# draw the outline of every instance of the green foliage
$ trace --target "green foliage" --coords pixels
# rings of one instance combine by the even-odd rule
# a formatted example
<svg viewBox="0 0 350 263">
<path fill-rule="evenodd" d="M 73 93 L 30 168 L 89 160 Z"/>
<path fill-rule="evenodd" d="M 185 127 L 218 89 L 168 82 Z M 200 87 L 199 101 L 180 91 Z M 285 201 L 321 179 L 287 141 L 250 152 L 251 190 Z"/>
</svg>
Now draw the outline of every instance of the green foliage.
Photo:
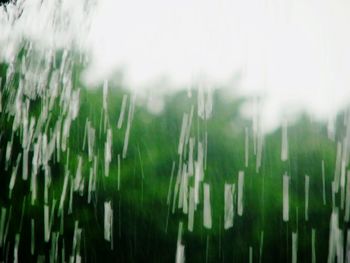
<svg viewBox="0 0 350 263">
<path fill-rule="evenodd" d="M 88 261 L 113 260 L 128 262 L 172 262 L 175 257 L 178 224 L 181 220 L 187 230 L 187 216 L 177 209 L 172 213 L 172 196 L 170 209 L 166 203 L 172 165 L 176 163 L 176 172 L 179 165 L 177 150 L 181 127 L 182 115 L 194 106 L 194 116 L 191 135 L 204 140 L 206 132 L 208 137 L 205 177 L 204 181 L 210 183 L 212 192 L 211 197 L 213 228 L 207 231 L 203 226 L 202 202 L 197 208 L 193 233 L 185 231 L 183 239 L 187 262 L 222 261 L 247 262 L 249 246 L 253 246 L 254 262 L 260 259 L 260 237 L 264 232 L 261 262 L 285 262 L 291 260 L 291 232 L 298 232 L 298 258 L 302 262 L 311 260 L 311 229 L 315 228 L 317 232 L 317 258 L 325 259 L 328 252 L 329 219 L 332 207 L 331 191 L 336 155 L 336 144 L 327 138 L 325 125 L 311 120 L 306 114 L 288 127 L 289 159 L 285 162 L 280 161 L 281 147 L 281 130 L 279 129 L 264 137 L 261 168 L 257 171 L 251 120 L 243 119 L 238 110 L 246 98 L 228 97 L 224 89 L 217 89 L 213 96 L 213 116 L 205 121 L 197 116 L 197 95 L 195 91 L 190 98 L 183 90 L 165 97 L 165 108 L 160 115 L 151 114 L 143 104 L 136 104 L 126 159 L 121 160 L 120 192 L 118 188 L 118 168 L 117 155 L 122 153 L 126 129 L 126 118 L 121 129 L 116 129 L 123 95 L 128 94 L 128 106 L 132 95 L 121 86 L 110 87 L 108 97 L 107 127 L 111 127 L 113 136 L 112 153 L 109 176 L 104 177 L 104 148 L 106 137 L 102 99 L 102 88 L 90 89 L 83 87 L 79 80 L 82 69 L 81 65 L 76 64 L 72 74 L 74 89 L 80 88 L 80 104 L 78 118 L 71 123 L 68 151 L 63 152 L 59 161 L 56 156 L 50 161 L 52 176 L 52 186 L 49 193 L 50 201 L 60 199 L 66 168 L 71 172 L 70 181 L 75 175 L 79 155 L 83 158 L 83 177 L 87 184 L 92 164 L 89 160 L 87 147 L 83 148 L 85 127 L 87 118 L 96 129 L 95 151 L 98 160 L 97 187 L 91 203 L 87 204 L 87 185 L 82 196 L 74 192 L 72 214 L 67 213 L 68 197 L 65 202 L 64 225 L 62 230 L 60 218 L 56 213 L 52 231 L 58 231 L 61 237 L 59 247 L 66 246 L 66 255 L 70 255 L 75 219 L 83 229 L 83 244 L 80 252 Z M 33 206 L 30 201 L 30 181 L 22 181 L 19 171 L 12 200 L 8 196 L 8 185 L 12 169 L 5 169 L 5 154 L 7 142 L 11 140 L 13 118 L 2 113 L 0 118 L 1 136 L 0 172 L 2 177 L 1 190 L 1 207 L 12 208 L 13 218 L 9 226 L 9 240 L 12 245 L 19 222 L 23 220 L 20 248 L 22 261 L 35 261 L 38 254 L 50 255 L 50 245 L 43 243 L 43 204 L 44 172 L 40 169 L 38 177 L 39 198 Z M 235 215 L 233 229 L 224 230 L 224 183 L 237 183 L 238 173 L 242 169 L 245 173 L 244 196 L 244 213 L 242 217 Z M 114 213 L 114 250 L 103 238 L 103 201 L 111 200 Z M 290 195 L 290 218 L 288 223 L 282 222 L 282 175 L 286 172 L 291 176 Z M 2 100 L 3 106 L 12 101 L 6 92 L 8 65 L 0 64 Z M 310 176 L 309 222 L 304 220 L 304 178 L 306 174 Z M 37 249 L 34 257 L 30 255 L 30 218 L 37 221 L 36 240 Z M 9 167 L 13 167 L 16 161 L 15 156 L 22 151 L 20 143 L 21 132 L 15 131 L 13 153 Z M 47 132 L 51 132 L 63 112 L 57 102 L 53 109 Z M 327 204 L 322 204 L 322 193 L 321 163 L 323 159 L 325 164 Z M 30 115 L 38 118 L 41 111 L 41 102 L 39 98 L 30 103 Z M 249 166 L 245 168 L 245 128 L 249 129 Z M 19 76 L 15 74 L 11 81 L 11 88 L 17 89 Z M 345 128 L 338 124 L 337 128 L 340 132 Z M 26 205 L 22 216 L 22 203 Z M 29 161 L 34 149 L 30 149 Z M 346 225 L 341 218 L 341 225 Z M 335 201 L 339 203 L 338 194 Z"/>
</svg>

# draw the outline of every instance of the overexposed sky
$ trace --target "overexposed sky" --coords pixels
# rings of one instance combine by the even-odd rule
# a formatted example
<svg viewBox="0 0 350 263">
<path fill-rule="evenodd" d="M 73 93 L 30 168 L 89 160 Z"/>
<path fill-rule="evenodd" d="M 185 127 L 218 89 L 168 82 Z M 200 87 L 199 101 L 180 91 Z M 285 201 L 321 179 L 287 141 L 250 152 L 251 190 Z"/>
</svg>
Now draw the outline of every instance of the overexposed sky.
<svg viewBox="0 0 350 263">
<path fill-rule="evenodd" d="M 350 2 L 342 0 L 285 0 L 281 1 L 269 0 L 221 0 L 217 1 L 201 0 L 189 0 L 167 1 L 161 0 L 139 1 L 132 0 L 126 1 L 102 0 L 96 12 L 96 16 L 92 23 L 90 39 L 92 47 L 94 74 L 88 74 L 88 81 L 92 81 L 112 75 L 116 68 L 123 68 L 126 72 L 127 80 L 131 86 L 137 88 L 163 75 L 169 76 L 176 83 L 185 85 L 198 75 L 204 75 L 214 81 L 227 81 L 236 71 L 243 71 L 243 82 L 239 92 L 246 95 L 259 94 L 265 96 L 264 111 L 268 125 L 274 125 L 275 119 L 285 112 L 306 109 L 318 118 L 327 118 L 350 101 Z"/>
<path fill-rule="evenodd" d="M 98 0 L 87 17 L 82 11 L 85 0 L 62 0 L 59 22 L 70 18 L 69 26 L 63 27 L 50 22 L 54 19 L 53 10 L 57 9 L 54 1 L 45 1 L 43 6 L 39 0 L 18 1 L 25 8 L 22 17 L 17 23 L 8 22 L 4 10 L 0 8 L 0 41 L 3 46 L 0 56 L 11 54 L 14 45 L 3 45 L 13 43 L 23 36 L 38 43 L 58 48 L 73 43 L 91 55 L 91 64 L 84 77 L 85 81 L 92 84 L 111 77 L 119 69 L 124 69 L 128 86 L 135 90 L 141 89 L 161 77 L 166 76 L 179 86 L 187 86 L 199 76 L 205 76 L 209 82 L 225 82 L 238 72 L 242 72 L 242 82 L 238 93 L 245 95 L 262 95 L 264 98 L 262 114 L 267 127 L 275 127 L 282 115 L 301 110 L 306 110 L 317 118 L 326 119 L 350 102 L 350 2 L 345 0 L 181 0 L 174 1 L 164 0 Z M 86 31 L 91 22 L 90 31 Z"/>
</svg>

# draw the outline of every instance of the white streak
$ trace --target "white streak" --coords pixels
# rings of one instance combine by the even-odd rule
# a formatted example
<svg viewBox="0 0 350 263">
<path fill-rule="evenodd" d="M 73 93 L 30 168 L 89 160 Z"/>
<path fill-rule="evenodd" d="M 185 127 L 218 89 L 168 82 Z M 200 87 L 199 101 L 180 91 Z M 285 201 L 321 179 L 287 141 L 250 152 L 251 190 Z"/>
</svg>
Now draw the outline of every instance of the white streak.
<svg viewBox="0 0 350 263">
<path fill-rule="evenodd" d="M 34 255 L 35 251 L 35 222 L 33 218 L 31 220 L 31 255 Z"/>
<path fill-rule="evenodd" d="M 204 170 L 208 169 L 207 168 L 207 160 L 208 144 L 208 133 L 209 132 L 205 131 L 205 135 L 204 146 L 205 146 L 204 151 Z"/>
<path fill-rule="evenodd" d="M 13 189 L 15 184 L 18 168 L 21 157 L 21 152 L 17 157 L 17 159 L 15 167 L 13 169 L 10 180 L 9 187 L 9 198 L 11 198 Z"/>
<path fill-rule="evenodd" d="M 245 166 L 247 169 L 249 162 L 249 134 L 247 126 L 245 129 Z"/>
<path fill-rule="evenodd" d="M 345 222 L 349 222 L 350 216 L 350 171 L 347 171 L 347 175 L 346 190 L 346 195 L 345 214 L 344 218 Z"/>
<path fill-rule="evenodd" d="M 195 183 L 194 187 L 195 193 L 195 203 L 198 204 L 199 202 L 199 187 L 201 180 L 202 182 L 203 174 L 202 176 L 203 172 L 202 163 L 201 163 L 197 161 L 195 163 Z"/>
<path fill-rule="evenodd" d="M 119 192 L 120 190 L 120 183 L 121 169 L 121 165 L 120 154 L 117 155 L 118 163 L 118 171 L 117 184 L 117 188 Z"/>
<path fill-rule="evenodd" d="M 298 239 L 298 235 L 297 231 L 295 234 L 293 231 L 292 236 L 292 263 L 297 263 L 297 253 Z"/>
<path fill-rule="evenodd" d="M 259 132 L 257 136 L 257 148 L 256 165 L 256 172 L 258 173 L 261 166 L 262 156 L 262 151 L 263 147 L 264 137 L 261 131 L 259 129 Z"/>
<path fill-rule="evenodd" d="M 111 241 L 111 234 L 113 219 L 113 211 L 111 207 L 111 203 L 110 201 L 108 202 L 104 202 L 104 239 L 107 241 Z"/>
<path fill-rule="evenodd" d="M 169 184 L 167 198 L 167 205 L 170 205 L 171 193 L 171 188 L 174 174 L 175 170 L 175 161 L 173 161 L 171 173 Z"/>
<path fill-rule="evenodd" d="M 108 80 L 105 80 L 103 84 L 103 108 L 106 113 L 107 111 L 107 104 L 108 88 Z"/>
<path fill-rule="evenodd" d="M 207 120 L 211 117 L 212 113 L 213 103 L 213 98 L 212 91 L 211 89 L 207 89 L 205 109 L 205 115 Z"/>
<path fill-rule="evenodd" d="M 342 263 L 343 261 L 344 252 L 343 241 L 343 233 L 341 229 L 339 227 L 339 213 L 337 208 L 335 209 L 334 209 L 331 216 L 330 225 L 329 244 L 328 259 L 328 263 L 334 262 L 335 258 L 336 256 L 337 258 L 337 262 L 338 262 Z"/>
<path fill-rule="evenodd" d="M 334 176 L 335 189 L 335 193 L 338 193 L 340 180 L 341 164 L 341 158 L 342 146 L 340 142 L 338 142 L 337 147 L 336 164 Z"/>
<path fill-rule="evenodd" d="M 284 120 L 282 128 L 282 138 L 281 155 L 281 159 L 282 161 L 286 161 L 288 158 L 288 145 L 287 128 L 287 122 L 288 121 Z"/>
<path fill-rule="evenodd" d="M 188 120 L 188 121 L 186 132 L 185 139 L 185 143 L 187 146 L 190 137 L 191 129 L 192 122 L 194 109 L 194 107 L 192 104 L 190 114 Z"/>
<path fill-rule="evenodd" d="M 84 130 L 83 141 L 82 150 L 85 150 L 86 140 L 89 127 L 89 122 L 87 117 L 85 124 Z"/>
<path fill-rule="evenodd" d="M 203 184 L 204 194 L 204 209 L 203 213 L 204 219 L 203 224 L 205 228 L 210 229 L 211 229 L 212 225 L 212 216 L 211 212 L 210 195 L 210 188 L 209 184 L 205 183 Z"/>
<path fill-rule="evenodd" d="M 307 175 L 305 175 L 305 221 L 308 221 L 309 217 L 308 216 L 309 198 L 309 176 Z"/>
<path fill-rule="evenodd" d="M 131 103 L 130 101 L 128 116 L 128 121 L 126 130 L 125 135 L 123 149 L 122 156 L 125 160 L 128 147 L 129 138 L 130 134 L 131 125 L 133 117 L 135 105 L 135 95 L 132 99 Z"/>
<path fill-rule="evenodd" d="M 179 141 L 178 148 L 178 154 L 181 155 L 182 155 L 184 146 L 184 143 L 186 132 L 188 121 L 188 114 L 186 113 L 184 113 L 183 116 L 181 129 Z"/>
<path fill-rule="evenodd" d="M 49 206 L 45 204 L 44 207 L 44 238 L 45 242 L 49 242 L 50 236 L 50 232 L 51 230 L 49 220 Z"/>
<path fill-rule="evenodd" d="M 263 249 L 264 237 L 264 231 L 261 231 L 260 240 L 259 256 L 259 262 L 263 261 L 262 260 Z"/>
<path fill-rule="evenodd" d="M 14 257 L 13 262 L 16 263 L 18 262 L 18 251 L 20 238 L 20 234 L 18 232 L 15 236 L 14 254 Z"/>
<path fill-rule="evenodd" d="M 112 154 L 111 150 L 112 146 L 112 132 L 110 128 L 107 131 L 107 139 L 105 145 L 105 176 L 108 177 L 109 173 L 109 166 L 112 158 Z"/>
<path fill-rule="evenodd" d="M 186 215 L 187 213 L 187 196 L 188 186 L 187 171 L 186 164 L 183 164 L 181 179 L 180 183 L 179 198 L 178 208 L 183 208 L 183 211 Z"/>
<path fill-rule="evenodd" d="M 334 117 L 330 117 L 328 120 L 327 125 L 327 134 L 329 139 L 333 141 L 335 141 L 335 119 Z"/>
<path fill-rule="evenodd" d="M 253 263 L 253 249 L 250 245 L 249 248 L 249 263 Z"/>
<path fill-rule="evenodd" d="M 73 199 L 74 183 L 72 176 L 70 179 L 70 185 L 69 200 L 68 214 L 72 214 L 73 210 Z"/>
<path fill-rule="evenodd" d="M 49 166 L 48 165 L 45 169 L 44 180 L 44 201 L 47 205 L 49 197 L 48 195 L 49 193 L 49 189 L 51 182 L 51 178 L 50 171 L 51 171 Z"/>
<path fill-rule="evenodd" d="M 124 118 L 126 106 L 127 100 L 127 95 L 123 95 L 122 103 L 121 108 L 121 109 L 117 125 L 117 126 L 119 130 L 122 126 Z"/>
<path fill-rule="evenodd" d="M 335 201 L 336 189 L 336 185 L 334 181 L 333 180 L 331 184 L 332 196 L 332 210 L 334 210 L 336 206 L 335 205 Z"/>
<path fill-rule="evenodd" d="M 234 212 L 234 204 L 233 204 L 235 188 L 235 184 L 229 184 L 225 183 L 225 197 L 224 195 L 225 201 L 224 220 L 224 229 L 228 229 L 232 227 L 233 226 Z"/>
<path fill-rule="evenodd" d="M 188 222 L 188 229 L 191 233 L 193 230 L 194 221 L 195 203 L 195 192 L 193 187 L 190 187 L 189 198 L 189 205 Z"/>
<path fill-rule="evenodd" d="M 193 152 L 194 148 L 195 140 L 192 136 L 189 140 L 189 149 L 188 166 L 188 172 L 189 176 L 192 176 L 194 173 L 194 167 Z"/>
<path fill-rule="evenodd" d="M 61 195 L 59 207 L 58 214 L 64 216 L 62 215 L 63 213 L 63 209 L 64 203 L 66 196 L 68 182 L 69 172 L 70 171 L 66 170 L 65 175 L 63 189 Z"/>
<path fill-rule="evenodd" d="M 240 216 L 244 215 L 243 214 L 243 196 L 244 178 L 244 173 L 243 171 L 239 171 L 238 178 L 238 192 L 237 209 L 237 214 Z"/>
<path fill-rule="evenodd" d="M 175 262 L 178 263 L 185 263 L 185 246 L 181 244 L 178 244 L 176 250 L 176 258 Z"/>
<path fill-rule="evenodd" d="M 82 172 L 82 157 L 80 156 L 78 156 L 78 164 L 76 172 L 76 175 L 74 181 L 74 191 L 78 191 L 79 190 L 80 182 L 81 184 Z"/>
<path fill-rule="evenodd" d="M 89 161 L 92 161 L 92 159 L 94 152 L 95 136 L 95 130 L 91 125 L 89 120 L 87 125 L 88 133 L 88 151 Z"/>
<path fill-rule="evenodd" d="M 286 174 L 284 174 L 283 177 L 283 221 L 288 222 L 289 220 L 289 185 L 290 177 Z"/>
<path fill-rule="evenodd" d="M 186 246 L 182 245 L 182 233 L 183 223 L 181 222 L 179 223 L 178 234 L 177 245 L 176 254 L 176 258 L 175 262 L 178 263 L 184 263 L 185 261 L 185 250 L 184 252 L 185 247 Z"/>
<path fill-rule="evenodd" d="M 91 167 L 90 169 L 89 178 L 88 193 L 88 204 L 90 204 L 91 200 L 92 184 L 93 177 L 94 173 L 94 171 Z"/>
<path fill-rule="evenodd" d="M 197 113 L 200 118 L 204 119 L 205 117 L 205 100 L 203 88 L 200 85 L 198 88 L 197 105 L 197 109 L 198 109 Z"/>
<path fill-rule="evenodd" d="M 348 263 L 350 262 L 350 229 L 348 229 L 347 232 L 346 250 L 345 258 L 345 262 Z"/>
<path fill-rule="evenodd" d="M 341 173 L 340 182 L 340 186 L 341 194 L 340 192 L 341 197 L 340 202 L 340 206 L 343 211 L 344 207 L 345 195 L 345 190 L 346 168 L 346 164 L 344 160 L 342 160 L 341 163 Z"/>
<path fill-rule="evenodd" d="M 326 205 L 326 198 L 325 183 L 325 171 L 324 160 L 322 160 L 322 178 L 323 194 L 323 205 Z"/>
<path fill-rule="evenodd" d="M 72 94 L 69 105 L 70 109 L 70 116 L 71 120 L 75 120 L 78 115 L 79 107 L 79 101 L 80 93 L 80 89 L 79 89 L 72 91 Z"/>
<path fill-rule="evenodd" d="M 28 157 L 29 151 L 27 149 L 23 149 L 23 161 L 22 174 L 22 178 L 23 180 L 27 180 L 28 178 Z"/>
<path fill-rule="evenodd" d="M 177 173 L 176 181 L 174 191 L 173 197 L 173 201 L 172 212 L 175 213 L 176 203 L 177 195 L 179 191 L 180 184 L 182 179 L 182 173 L 180 168 L 180 164 L 179 167 L 179 169 Z"/>
<path fill-rule="evenodd" d="M 6 171 L 10 160 L 10 159 L 12 151 L 13 138 L 13 134 L 12 133 L 11 140 L 12 141 L 8 141 L 6 149 L 5 160 L 6 160 L 5 167 Z"/>
</svg>

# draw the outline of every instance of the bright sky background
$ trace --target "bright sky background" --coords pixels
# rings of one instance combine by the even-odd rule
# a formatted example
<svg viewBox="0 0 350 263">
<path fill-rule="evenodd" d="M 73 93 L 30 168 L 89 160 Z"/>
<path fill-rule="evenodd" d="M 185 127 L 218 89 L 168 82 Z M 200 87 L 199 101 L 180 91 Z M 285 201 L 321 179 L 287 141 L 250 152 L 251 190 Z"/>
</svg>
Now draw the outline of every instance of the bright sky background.
<svg viewBox="0 0 350 263">
<path fill-rule="evenodd" d="M 242 72 L 242 82 L 238 90 L 241 95 L 263 95 L 264 99 L 262 114 L 267 129 L 275 128 L 282 115 L 305 109 L 316 118 L 327 119 L 350 102 L 350 2 L 346 0 L 182 0 L 171 1 L 167 0 L 98 0 L 92 15 L 84 19 L 81 12 L 83 0 L 63 0 L 62 17 L 71 17 L 73 22 L 69 27 L 59 30 L 59 38 L 53 38 L 50 28 L 51 12 L 56 8 L 53 1 L 47 1 L 46 7 L 40 9 L 30 8 L 32 2 L 38 4 L 39 0 L 21 1 L 26 3 L 26 19 L 14 26 L 0 28 L 1 32 L 9 31 L 11 36 L 22 34 L 37 41 L 59 44 L 71 43 L 67 39 L 82 38 L 83 21 L 91 21 L 91 29 L 85 42 L 79 46 L 85 48 L 91 55 L 91 66 L 85 74 L 86 83 L 95 83 L 111 77 L 119 69 L 126 71 L 126 81 L 129 87 L 135 90 L 139 90 L 163 76 L 169 77 L 173 83 L 187 87 L 199 76 L 204 76 L 211 82 L 226 82 L 238 71 Z M 4 17 L 0 11 L 0 23 Z"/>
<path fill-rule="evenodd" d="M 168 1 L 160 0 L 138 1 L 132 0 L 126 1 L 102 0 L 96 12 L 97 16 L 93 22 L 90 38 L 93 49 L 93 66 L 90 80 L 103 79 L 120 67 L 127 71 L 127 79 L 132 87 L 138 88 L 162 75 L 169 76 L 176 83 L 186 85 L 198 75 L 206 75 L 211 81 L 227 81 L 236 72 L 242 70 L 243 82 L 240 88 L 242 94 L 254 95 L 259 94 L 266 98 L 263 113 L 267 126 L 274 126 L 277 119 L 291 111 L 304 109 L 310 112 L 317 118 L 327 118 L 350 101 L 350 2 L 343 0 L 264 0 L 220 0 L 216 1 L 202 0 L 186 0 Z"/>
</svg>

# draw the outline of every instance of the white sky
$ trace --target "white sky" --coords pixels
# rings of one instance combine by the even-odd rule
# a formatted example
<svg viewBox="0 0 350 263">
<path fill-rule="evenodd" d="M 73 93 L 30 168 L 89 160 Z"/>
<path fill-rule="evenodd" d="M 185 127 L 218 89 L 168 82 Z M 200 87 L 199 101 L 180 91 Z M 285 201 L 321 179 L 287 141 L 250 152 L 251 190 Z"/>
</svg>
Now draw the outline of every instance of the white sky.
<svg viewBox="0 0 350 263">
<path fill-rule="evenodd" d="M 164 0 L 98 0 L 93 16 L 89 15 L 84 21 L 92 21 L 91 30 L 84 45 L 92 57 L 91 66 L 84 76 L 88 83 L 98 82 L 110 77 L 121 67 L 126 73 L 126 81 L 132 89 L 139 89 L 163 76 L 168 76 L 176 84 L 187 86 L 197 77 L 204 75 L 213 82 L 224 82 L 231 78 L 237 71 L 243 71 L 243 82 L 238 92 L 245 95 L 263 95 L 265 99 L 262 116 L 268 129 L 277 125 L 281 115 L 302 109 L 306 110 L 317 118 L 326 119 L 350 102 L 350 2 L 346 0 L 180 0 L 173 1 Z M 31 3 L 39 4 L 40 0 L 26 0 L 27 15 L 17 25 L 4 27 L 3 16 L 0 9 L 0 30 L 15 35 L 24 35 L 35 40 L 48 39 L 48 43 L 71 43 L 64 37 L 81 39 L 84 19 L 81 12 L 83 0 L 63 0 L 62 17 L 71 17 L 73 22 L 69 27 L 59 30 L 58 41 L 50 33 L 50 13 L 55 8 L 54 1 L 47 1 L 46 7 L 50 12 L 46 12 L 45 8 L 30 8 Z M 6 34 L 0 34 L 3 39 Z"/>
<path fill-rule="evenodd" d="M 103 0 L 96 11 L 97 15 L 93 23 L 90 38 L 93 49 L 93 74 L 88 74 L 90 81 L 107 77 L 120 67 L 127 71 L 127 79 L 132 87 L 137 88 L 163 75 L 170 76 L 175 83 L 187 85 L 196 76 L 204 74 L 213 81 L 227 81 L 236 71 L 243 70 L 243 82 L 240 92 L 249 95 L 263 94 L 266 99 L 263 113 L 267 126 L 273 126 L 280 114 L 289 114 L 287 111 L 305 109 L 318 118 L 327 118 L 350 101 L 350 2 L 343 0 L 264 0 L 220 0 L 216 1 L 202 0 L 186 0 L 168 1 L 160 0 L 138 1 L 133 0 L 125 1 Z"/>
</svg>

